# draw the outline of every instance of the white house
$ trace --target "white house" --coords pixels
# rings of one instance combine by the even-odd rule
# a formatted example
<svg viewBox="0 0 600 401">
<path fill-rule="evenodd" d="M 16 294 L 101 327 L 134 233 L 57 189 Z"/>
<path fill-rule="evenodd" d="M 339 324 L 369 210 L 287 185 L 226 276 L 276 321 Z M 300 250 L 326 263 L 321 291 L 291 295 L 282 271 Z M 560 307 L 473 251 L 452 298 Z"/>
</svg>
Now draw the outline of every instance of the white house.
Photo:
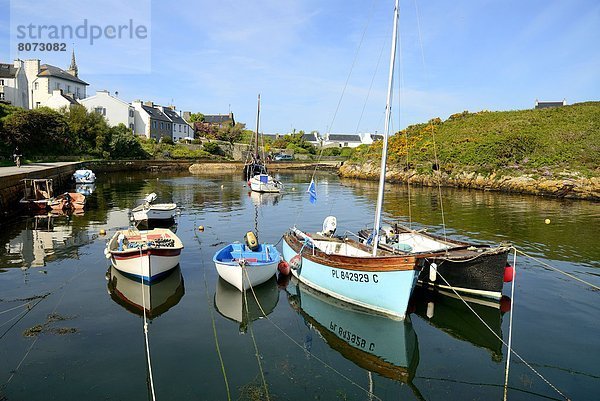
<svg viewBox="0 0 600 401">
<path fill-rule="evenodd" d="M 61 89 L 56 89 L 52 91 L 51 96 L 44 102 L 43 106 L 53 108 L 51 109 L 59 110 L 63 108 L 69 108 L 79 103 L 69 94 L 64 94 Z"/>
<path fill-rule="evenodd" d="M 95 95 L 79 100 L 79 103 L 83 105 L 90 112 L 95 112 L 104 116 L 110 126 L 116 126 L 122 123 L 123 124 L 134 132 L 135 132 L 135 108 L 131 105 L 111 94 L 105 90 L 99 90 Z"/>
<path fill-rule="evenodd" d="M 175 106 L 157 106 L 170 120 L 172 124 L 172 138 L 174 142 L 176 142 L 185 138 L 194 137 L 194 131 L 192 127 L 188 124 L 176 110 Z"/>
<path fill-rule="evenodd" d="M 82 80 L 78 76 L 78 69 L 73 52 L 71 63 L 68 70 L 62 70 L 61 68 L 46 64 L 40 65 L 40 59 L 25 60 L 24 65 L 25 73 L 28 84 L 29 103 L 28 108 L 36 108 L 41 106 L 45 106 L 49 98 L 53 96 L 53 90 L 62 90 L 64 94 L 68 95 L 76 100 L 86 98 L 86 88 L 89 84 Z"/>
<path fill-rule="evenodd" d="M 164 114 L 160 108 L 151 101 L 143 102 L 141 100 L 137 100 L 131 103 L 134 109 L 134 133 L 137 135 L 144 136 L 149 139 L 154 139 L 158 142 L 162 137 L 167 137 L 173 140 L 172 127 L 173 122 Z"/>
<path fill-rule="evenodd" d="M 8 64 L 0 63 L 0 102 L 10 104 L 19 107 L 27 108 L 28 102 L 28 94 L 27 81 L 24 68 L 23 61 L 16 59 L 13 64 Z"/>
<path fill-rule="evenodd" d="M 323 147 L 328 147 L 334 146 L 341 147 L 349 147 L 353 148 L 357 147 L 362 144 L 369 144 L 373 143 L 375 135 L 368 133 L 346 134 L 330 133 L 325 136 L 323 143 Z"/>
</svg>

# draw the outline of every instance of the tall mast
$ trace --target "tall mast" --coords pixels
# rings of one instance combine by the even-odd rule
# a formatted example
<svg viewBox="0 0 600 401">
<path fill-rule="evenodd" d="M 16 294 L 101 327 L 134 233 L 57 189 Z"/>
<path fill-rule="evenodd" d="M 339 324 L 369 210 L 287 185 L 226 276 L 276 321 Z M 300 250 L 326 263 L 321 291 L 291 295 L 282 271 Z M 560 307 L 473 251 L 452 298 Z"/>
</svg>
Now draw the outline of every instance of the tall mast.
<svg viewBox="0 0 600 401">
<path fill-rule="evenodd" d="M 258 160 L 259 154 L 259 141 L 258 143 L 259 137 L 259 127 L 260 107 L 260 94 L 258 94 L 258 98 L 257 117 L 256 125 L 255 140 L 255 152 L 254 157 L 255 155 L 255 160 Z"/>
<path fill-rule="evenodd" d="M 390 59 L 388 83 L 384 130 L 383 143 L 378 194 L 374 225 L 373 248 L 372 255 L 376 256 L 379 237 L 379 230 L 381 222 L 381 216 L 383 204 L 386 169 L 389 130 L 391 115 L 391 111 L 393 80 L 396 51 L 399 9 L 399 0 L 395 0 L 393 28 L 391 52 Z"/>
</svg>

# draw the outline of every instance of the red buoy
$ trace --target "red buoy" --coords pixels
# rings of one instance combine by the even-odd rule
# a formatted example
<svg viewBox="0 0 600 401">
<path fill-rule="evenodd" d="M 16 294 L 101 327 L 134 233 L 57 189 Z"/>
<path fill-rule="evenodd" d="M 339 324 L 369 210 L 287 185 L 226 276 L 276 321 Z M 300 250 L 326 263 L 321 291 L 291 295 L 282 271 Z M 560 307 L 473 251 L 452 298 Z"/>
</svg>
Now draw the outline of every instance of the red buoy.
<svg viewBox="0 0 600 401">
<path fill-rule="evenodd" d="M 278 269 L 280 273 L 286 276 L 290 274 L 290 267 L 288 263 L 286 261 L 282 260 L 281 260 L 278 265 Z"/>
<path fill-rule="evenodd" d="M 511 301 L 510 297 L 503 295 L 500 300 L 500 309 L 502 313 L 505 313 L 510 311 L 511 309 Z"/>
<path fill-rule="evenodd" d="M 504 272 L 504 281 L 505 283 L 512 282 L 512 281 L 514 277 L 514 267 L 509 264 L 506 265 Z"/>
</svg>

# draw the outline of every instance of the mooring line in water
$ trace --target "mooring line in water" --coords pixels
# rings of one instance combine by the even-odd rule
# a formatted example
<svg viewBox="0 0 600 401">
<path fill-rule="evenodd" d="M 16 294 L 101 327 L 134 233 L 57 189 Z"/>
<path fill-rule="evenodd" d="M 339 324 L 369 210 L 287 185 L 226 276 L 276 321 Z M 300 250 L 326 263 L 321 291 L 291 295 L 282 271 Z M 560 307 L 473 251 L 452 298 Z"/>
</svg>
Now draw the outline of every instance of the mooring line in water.
<svg viewBox="0 0 600 401">
<path fill-rule="evenodd" d="M 141 288 L 143 305 L 143 327 L 145 342 L 146 356 L 148 367 L 150 387 L 152 399 L 154 401 L 156 400 L 152 368 L 151 358 L 149 345 L 148 330 L 148 325 L 146 317 L 146 308 L 144 286 L 143 258 L 142 247 L 139 248 L 140 266 L 140 272 Z M 150 257 L 150 253 L 148 253 L 148 285 L 150 285 L 151 273 Z"/>
<path fill-rule="evenodd" d="M 252 338 L 255 350 L 255 355 L 257 359 L 258 364 L 262 380 L 265 392 L 266 400 L 270 401 L 269 396 L 268 387 L 265 379 L 259 352 L 255 337 L 252 329 L 252 325 L 250 322 L 249 326 L 251 337 Z M 243 291 L 244 296 L 244 300 L 247 317 L 249 320 L 249 313 L 246 292 L 247 291 Z M 245 274 L 248 281 L 250 288 L 253 288 L 251 284 L 250 279 L 248 275 L 247 270 L 245 265 L 241 265 L 242 270 Z M 242 281 L 242 289 L 243 287 L 243 279 Z"/>
<path fill-rule="evenodd" d="M 287 338 L 300 349 L 305 352 L 324 366 L 367 394 L 381 401 L 382 399 L 365 388 L 347 376 L 342 373 L 314 354 L 309 350 L 305 347 L 299 343 L 280 327 L 266 314 L 255 293 L 253 287 L 250 287 L 254 298 L 264 318 L 265 318 L 278 330 Z"/>
<path fill-rule="evenodd" d="M 40 337 L 38 334 L 27 350 L 25 354 L 15 369 L 11 371 L 11 374 L 8 380 L 1 387 L 5 389 L 19 370 L 21 366 L 28 356 Z M 60 289 L 64 288 L 74 279 L 81 274 L 85 272 L 88 269 L 86 268 L 81 271 L 77 273 L 70 278 L 68 280 L 52 291 L 40 298 L 38 302 L 34 306 L 39 304 L 43 300 L 56 291 Z M 65 293 L 64 290 L 61 296 L 51 313 L 51 315 L 55 314 L 64 297 Z M 28 313 L 34 308 L 32 307 L 13 325 L 7 330 L 7 332 L 19 321 Z M 3 336 L 7 333 L 5 332 Z"/>
<path fill-rule="evenodd" d="M 224 363 L 220 349 L 216 327 L 216 324 L 214 316 L 213 307 L 210 302 L 210 298 L 208 294 L 208 288 L 206 276 L 206 269 L 204 264 L 204 260 L 202 252 L 202 248 L 200 239 L 197 234 L 198 230 L 195 219 L 194 224 L 194 230 L 195 236 L 199 245 L 200 251 L 200 255 L 201 265 L 203 272 L 204 284 L 205 288 L 205 292 L 208 308 L 211 318 L 212 323 L 213 335 L 215 341 L 215 345 L 220 364 L 221 369 L 225 384 L 226 388 L 227 396 L 227 400 L 231 401 L 231 395 Z"/>
<path fill-rule="evenodd" d="M 511 306 L 509 320 L 509 328 L 507 349 L 510 350 L 512 349 L 512 336 L 513 320 L 514 308 L 513 310 L 514 302 L 514 293 L 516 277 L 516 263 L 517 253 L 516 248 L 513 247 L 514 252 L 513 255 L 513 276 L 511 282 Z M 507 358 L 506 360 L 504 390 L 504 401 L 507 401 L 508 385 L 509 376 L 510 360 L 511 352 L 508 352 Z"/>
<path fill-rule="evenodd" d="M 566 276 L 580 282 L 585 284 L 595 289 L 596 290 L 600 290 L 600 286 L 595 285 L 587 281 L 575 276 L 574 275 L 561 270 L 537 258 L 522 251 L 517 249 L 516 251 L 524 256 L 534 260 L 537 262 L 550 269 Z"/>
<path fill-rule="evenodd" d="M 438 271 L 437 273 L 442 279 L 446 284 L 455 294 L 471 311 L 483 324 L 502 344 L 506 346 L 509 353 L 513 353 L 519 360 L 533 372 L 543 381 L 556 392 L 566 400 L 569 401 L 571 400 L 564 394 L 555 386 L 531 365 L 522 357 L 493 330 L 490 327 L 483 319 L 455 289 L 448 282 Z M 516 257 L 515 255 L 514 265 L 515 271 L 516 276 Z M 514 246 L 510 247 L 515 250 L 516 255 L 516 250 Z M 511 308 L 511 317 L 513 312 Z"/>
</svg>

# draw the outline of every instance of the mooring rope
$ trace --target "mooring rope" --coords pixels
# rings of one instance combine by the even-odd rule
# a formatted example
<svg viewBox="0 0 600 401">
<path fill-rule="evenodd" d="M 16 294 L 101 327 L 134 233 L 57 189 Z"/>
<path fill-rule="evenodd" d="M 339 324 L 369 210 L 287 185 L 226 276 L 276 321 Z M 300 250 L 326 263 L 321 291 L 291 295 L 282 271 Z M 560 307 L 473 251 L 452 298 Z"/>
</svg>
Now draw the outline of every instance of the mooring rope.
<svg viewBox="0 0 600 401">
<path fill-rule="evenodd" d="M 141 288 L 143 305 L 143 327 L 145 342 L 146 354 L 148 366 L 149 378 L 152 400 L 156 400 L 152 368 L 151 358 L 149 345 L 148 330 L 148 325 L 146 317 L 146 307 L 145 298 L 144 283 L 143 260 L 143 252 L 142 247 L 139 248 L 140 262 L 140 266 Z M 148 253 L 148 274 L 149 286 L 150 284 L 151 274 L 150 257 L 150 253 Z"/>
<path fill-rule="evenodd" d="M 264 388 L 265 394 L 267 401 L 270 401 L 268 389 L 263 370 L 259 352 L 255 337 L 253 331 L 251 322 L 248 323 L 252 340 L 254 345 L 255 353 Z M 247 271 L 246 264 L 239 265 L 246 276 L 247 281 L 250 288 L 253 288 L 249 277 Z M 247 291 L 243 291 L 245 308 L 246 312 L 247 319 L 250 319 L 248 306 L 246 292 Z M 243 279 L 242 281 L 242 290 L 243 288 Z"/>
<path fill-rule="evenodd" d="M 522 357 L 494 331 L 460 294 L 453 288 L 438 270 L 436 275 L 439 275 L 446 284 L 455 294 L 469 309 L 482 323 L 493 335 L 506 346 L 509 353 L 513 353 L 519 360 L 533 372 L 543 381 L 550 387 L 566 400 L 569 401 L 571 400 L 555 386 Z M 516 273 L 516 258 L 513 267 Z M 510 248 L 512 248 L 516 250 L 514 246 Z M 511 310 L 511 316 L 512 314 L 512 308 Z"/>
<path fill-rule="evenodd" d="M 589 282 L 557 268 L 552 266 L 549 264 L 545 262 L 520 250 L 515 250 L 518 252 L 524 256 L 525 256 L 536 261 L 537 262 L 550 269 L 566 276 L 580 282 L 585 284 L 595 289 L 596 290 L 600 290 L 600 286 L 598 286 Z"/>
<path fill-rule="evenodd" d="M 514 303 L 514 294 L 516 274 L 516 261 L 517 253 L 516 248 L 513 247 L 514 251 L 513 258 L 513 276 L 511 282 L 511 306 L 509 320 L 509 326 L 508 343 L 507 348 L 511 350 L 512 340 L 513 319 L 514 309 L 513 310 Z M 507 400 L 509 373 L 511 352 L 509 352 L 507 356 L 505 371 L 504 396 L 504 401 L 508 401 Z"/>
<path fill-rule="evenodd" d="M 215 341 L 215 346 L 217 354 L 219 359 L 221 371 L 223 376 L 226 388 L 227 396 L 227 400 L 231 401 L 231 397 L 229 385 L 224 363 L 220 349 L 216 327 L 215 317 L 214 316 L 213 307 L 210 302 L 210 298 L 208 294 L 208 288 L 206 274 L 206 269 L 204 264 L 204 260 L 200 238 L 198 236 L 198 226 L 196 225 L 196 221 L 194 221 L 194 230 L 195 236 L 199 245 L 200 250 L 200 254 L 201 266 L 203 271 L 203 275 L 205 290 L 205 292 L 208 308 L 211 318 L 213 332 L 213 336 Z"/>
<path fill-rule="evenodd" d="M 250 287 L 254 298 L 264 318 L 266 318 L 272 325 L 301 350 L 306 353 L 319 362 L 324 366 L 332 371 L 341 377 L 367 394 L 381 401 L 383 400 L 376 395 L 371 393 L 370 391 L 354 381 L 314 354 L 309 350 L 305 347 L 299 343 L 293 338 L 284 330 L 280 327 L 266 314 L 255 293 L 253 287 Z"/>
</svg>

